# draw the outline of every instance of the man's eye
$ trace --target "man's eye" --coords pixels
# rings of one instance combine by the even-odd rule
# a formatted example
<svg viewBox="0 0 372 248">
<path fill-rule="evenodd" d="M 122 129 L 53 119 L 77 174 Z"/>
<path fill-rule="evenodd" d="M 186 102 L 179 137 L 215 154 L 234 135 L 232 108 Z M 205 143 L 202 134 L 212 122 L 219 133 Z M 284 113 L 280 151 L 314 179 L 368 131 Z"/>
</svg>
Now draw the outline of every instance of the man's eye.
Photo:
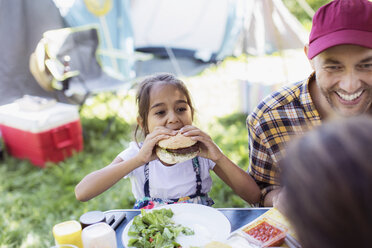
<svg viewBox="0 0 372 248">
<path fill-rule="evenodd" d="M 363 70 L 372 70 L 372 64 L 362 64 L 358 65 L 359 68 Z"/>
<path fill-rule="evenodd" d="M 336 71 L 340 71 L 342 68 L 342 66 L 334 65 L 329 65 L 331 66 L 326 66 L 324 67 L 326 71 L 332 72 Z"/>
</svg>

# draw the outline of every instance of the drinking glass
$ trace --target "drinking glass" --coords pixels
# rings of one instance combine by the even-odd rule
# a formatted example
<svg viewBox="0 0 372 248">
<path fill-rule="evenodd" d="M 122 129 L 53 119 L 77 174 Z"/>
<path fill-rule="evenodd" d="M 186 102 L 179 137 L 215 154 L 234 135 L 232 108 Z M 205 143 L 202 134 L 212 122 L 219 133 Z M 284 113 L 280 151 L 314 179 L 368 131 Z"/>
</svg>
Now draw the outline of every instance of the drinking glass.
<svg viewBox="0 0 372 248">
<path fill-rule="evenodd" d="M 102 222 L 85 227 L 82 232 L 82 239 L 84 247 L 85 248 L 94 248 L 98 247 L 111 248 L 117 248 L 116 237 L 115 231 L 106 223 Z"/>
</svg>

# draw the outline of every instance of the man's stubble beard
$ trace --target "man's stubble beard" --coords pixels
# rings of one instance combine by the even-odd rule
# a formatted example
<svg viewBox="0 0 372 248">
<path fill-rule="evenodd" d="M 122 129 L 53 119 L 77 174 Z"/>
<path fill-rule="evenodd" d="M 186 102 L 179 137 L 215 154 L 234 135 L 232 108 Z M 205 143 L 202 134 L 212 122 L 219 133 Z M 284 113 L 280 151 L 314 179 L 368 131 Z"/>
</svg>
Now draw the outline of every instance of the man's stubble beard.
<svg viewBox="0 0 372 248">
<path fill-rule="evenodd" d="M 372 87 L 368 86 L 365 82 L 362 89 L 364 90 L 363 94 L 367 94 L 367 99 L 369 99 L 369 101 L 364 101 L 361 103 L 362 105 L 359 109 L 361 110 L 354 114 L 344 114 L 337 105 L 333 103 L 331 96 L 333 94 L 335 94 L 334 98 L 335 98 L 339 97 L 336 92 L 336 87 L 327 90 L 318 85 L 322 95 L 323 95 L 330 106 L 335 112 L 338 115 L 345 117 L 358 116 L 356 115 L 368 114 L 372 115 Z M 341 103 L 338 104 L 342 105 Z"/>
</svg>

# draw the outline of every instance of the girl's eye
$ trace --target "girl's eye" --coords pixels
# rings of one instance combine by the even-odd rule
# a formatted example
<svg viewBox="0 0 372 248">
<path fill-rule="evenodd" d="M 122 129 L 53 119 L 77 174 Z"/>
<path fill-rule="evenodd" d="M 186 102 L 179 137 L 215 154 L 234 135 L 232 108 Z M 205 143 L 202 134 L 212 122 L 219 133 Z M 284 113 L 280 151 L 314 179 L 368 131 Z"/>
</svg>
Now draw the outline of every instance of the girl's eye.
<svg viewBox="0 0 372 248">
<path fill-rule="evenodd" d="M 162 110 L 160 111 L 155 112 L 155 115 L 164 115 L 165 113 L 166 112 Z"/>
<path fill-rule="evenodd" d="M 179 112 L 183 112 L 187 111 L 187 108 L 185 107 L 181 107 L 177 108 L 178 113 Z"/>
</svg>

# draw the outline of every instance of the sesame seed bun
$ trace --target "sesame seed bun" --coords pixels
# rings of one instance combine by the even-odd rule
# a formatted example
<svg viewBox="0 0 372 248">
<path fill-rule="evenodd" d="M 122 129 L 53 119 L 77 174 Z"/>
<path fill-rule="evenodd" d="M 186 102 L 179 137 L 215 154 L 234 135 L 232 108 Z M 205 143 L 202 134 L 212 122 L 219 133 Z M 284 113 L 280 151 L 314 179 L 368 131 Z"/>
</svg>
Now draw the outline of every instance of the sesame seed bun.
<svg viewBox="0 0 372 248">
<path fill-rule="evenodd" d="M 167 139 L 162 140 L 158 142 L 158 146 L 162 148 L 169 149 L 176 149 L 180 148 L 189 147 L 195 144 L 198 141 L 193 140 L 189 137 L 187 137 L 183 135 L 180 133 L 178 133 L 178 134 Z"/>
</svg>

